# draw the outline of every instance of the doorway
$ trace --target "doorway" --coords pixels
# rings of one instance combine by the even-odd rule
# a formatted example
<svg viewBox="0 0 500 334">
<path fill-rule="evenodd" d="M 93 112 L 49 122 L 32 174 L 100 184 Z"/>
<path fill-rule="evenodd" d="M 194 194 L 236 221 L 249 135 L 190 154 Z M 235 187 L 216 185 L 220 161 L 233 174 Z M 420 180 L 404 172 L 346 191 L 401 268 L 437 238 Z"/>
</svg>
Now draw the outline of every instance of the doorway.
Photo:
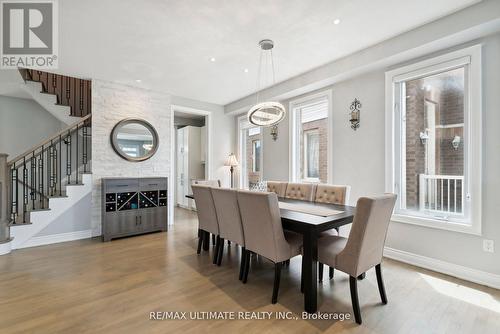
<svg viewBox="0 0 500 334">
<path fill-rule="evenodd" d="M 172 124 L 171 145 L 171 159 L 172 163 L 169 181 L 169 222 L 173 225 L 173 216 L 174 208 L 179 208 L 189 210 L 195 209 L 194 201 L 185 197 L 192 193 L 191 184 L 196 180 L 204 180 L 209 179 L 211 175 L 210 160 L 210 146 L 211 140 L 210 113 L 205 111 L 179 106 L 173 105 L 171 109 Z"/>
</svg>

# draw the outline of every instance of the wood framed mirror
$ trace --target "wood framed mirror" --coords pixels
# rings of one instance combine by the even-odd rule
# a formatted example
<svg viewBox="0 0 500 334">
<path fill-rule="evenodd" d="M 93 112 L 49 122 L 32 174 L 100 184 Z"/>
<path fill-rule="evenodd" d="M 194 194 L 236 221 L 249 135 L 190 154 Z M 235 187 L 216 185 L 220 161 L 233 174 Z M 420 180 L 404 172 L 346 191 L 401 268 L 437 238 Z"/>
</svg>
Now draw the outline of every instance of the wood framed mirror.
<svg viewBox="0 0 500 334">
<path fill-rule="evenodd" d="M 158 135 L 154 127 L 148 122 L 142 119 L 128 118 L 117 123 L 114 127 L 111 133 L 111 144 L 114 150 L 119 156 L 128 161 L 137 162 L 146 160 L 152 157 L 157 151 L 159 143 Z"/>
</svg>

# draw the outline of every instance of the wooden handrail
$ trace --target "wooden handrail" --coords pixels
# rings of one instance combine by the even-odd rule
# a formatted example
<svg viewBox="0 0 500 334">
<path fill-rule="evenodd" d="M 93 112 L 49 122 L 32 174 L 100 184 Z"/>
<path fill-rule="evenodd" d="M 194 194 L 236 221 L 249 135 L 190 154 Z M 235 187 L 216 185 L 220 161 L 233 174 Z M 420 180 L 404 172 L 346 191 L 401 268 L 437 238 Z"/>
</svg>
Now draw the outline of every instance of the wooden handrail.
<svg viewBox="0 0 500 334">
<path fill-rule="evenodd" d="M 9 167 L 20 160 L 36 151 L 46 145 L 57 139 L 58 140 L 60 136 L 62 136 L 68 133 L 69 130 L 71 134 L 73 129 L 91 119 L 92 114 L 88 114 L 80 119 L 76 122 L 70 125 L 44 141 L 40 143 L 9 161 L 7 164 Z"/>
</svg>

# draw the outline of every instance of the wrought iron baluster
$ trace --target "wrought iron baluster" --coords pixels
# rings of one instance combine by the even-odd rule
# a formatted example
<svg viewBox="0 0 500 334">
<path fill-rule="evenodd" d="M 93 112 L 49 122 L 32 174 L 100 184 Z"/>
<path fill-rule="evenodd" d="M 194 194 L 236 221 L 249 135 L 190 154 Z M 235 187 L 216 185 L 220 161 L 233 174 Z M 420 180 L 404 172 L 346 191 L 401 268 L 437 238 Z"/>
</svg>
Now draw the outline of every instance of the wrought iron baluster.
<svg viewBox="0 0 500 334">
<path fill-rule="evenodd" d="M 53 142 L 53 140 L 51 140 L 50 149 L 51 170 L 50 177 L 50 192 L 51 196 L 54 196 L 56 187 L 57 179 L 57 150 Z"/>
<path fill-rule="evenodd" d="M 28 170 L 26 164 L 26 157 L 23 157 L 23 223 L 26 223 L 27 208 L 28 202 L 29 204 L 28 189 Z"/>
<path fill-rule="evenodd" d="M 66 160 L 66 170 L 67 180 L 67 184 L 71 184 L 71 138 L 71 134 L 69 130 L 68 129 L 68 134 L 67 134 L 65 142 L 66 146 L 66 155 L 67 153 Z"/>
<path fill-rule="evenodd" d="M 87 173 L 88 152 L 88 144 L 87 133 L 88 129 L 85 123 L 83 124 L 82 133 L 82 144 L 83 146 L 82 151 L 83 149 L 82 156 L 82 163 L 84 171 L 84 173 Z"/>
<path fill-rule="evenodd" d="M 59 178 L 59 195 L 62 196 L 62 160 L 61 156 L 62 152 L 62 137 L 63 136 L 59 135 L 59 161 L 58 166 L 59 164 L 59 170 L 58 174 Z"/>
<path fill-rule="evenodd" d="M 40 209 L 43 209 L 44 205 L 43 204 L 44 184 L 44 168 L 43 155 L 44 147 L 42 144 L 41 151 L 38 157 L 38 182 L 39 201 Z"/>
<path fill-rule="evenodd" d="M 16 220 L 18 212 L 18 207 L 17 203 L 18 197 L 17 180 L 18 182 L 17 175 L 17 170 L 14 162 L 12 166 L 11 173 L 11 180 L 12 186 L 11 195 L 12 199 L 11 206 L 11 218 L 14 224 L 16 223 Z"/>
<path fill-rule="evenodd" d="M 77 80 L 79 81 L 80 99 L 79 97 L 80 116 L 83 116 L 84 98 L 84 81 L 82 80 Z"/>
<path fill-rule="evenodd" d="M 77 123 L 76 128 L 76 133 L 75 131 L 76 140 L 76 154 L 75 158 L 76 164 L 76 171 L 75 176 L 76 180 L 76 184 L 78 184 L 79 180 L 79 166 L 78 162 L 79 158 L 79 126 Z"/>
<path fill-rule="evenodd" d="M 32 209 L 35 209 L 36 195 L 36 181 L 37 163 L 35 153 L 35 151 L 33 151 L 31 161 L 31 191 L 30 189 L 32 204 Z"/>
</svg>

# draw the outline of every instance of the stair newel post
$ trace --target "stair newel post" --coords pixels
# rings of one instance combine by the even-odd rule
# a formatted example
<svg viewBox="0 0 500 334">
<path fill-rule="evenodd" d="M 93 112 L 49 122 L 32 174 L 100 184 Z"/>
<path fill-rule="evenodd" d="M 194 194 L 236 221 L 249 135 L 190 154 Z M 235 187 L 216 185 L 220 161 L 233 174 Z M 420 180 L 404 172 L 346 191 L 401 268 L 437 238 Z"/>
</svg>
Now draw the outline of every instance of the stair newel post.
<svg viewBox="0 0 500 334">
<path fill-rule="evenodd" d="M 10 231 L 9 224 L 10 216 L 9 199 L 9 195 L 10 173 L 10 169 L 7 164 L 7 154 L 0 153 L 0 243 L 4 243 L 10 241 Z"/>
</svg>

